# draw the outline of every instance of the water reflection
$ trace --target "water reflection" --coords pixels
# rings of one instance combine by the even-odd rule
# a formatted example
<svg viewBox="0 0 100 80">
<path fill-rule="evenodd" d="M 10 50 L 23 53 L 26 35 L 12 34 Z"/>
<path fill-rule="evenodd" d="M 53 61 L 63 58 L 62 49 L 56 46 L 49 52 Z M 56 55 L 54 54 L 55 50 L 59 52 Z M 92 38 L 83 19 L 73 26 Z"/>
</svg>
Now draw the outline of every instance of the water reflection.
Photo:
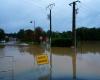
<svg viewBox="0 0 100 80">
<path fill-rule="evenodd" d="M 0 45 L 0 48 L 4 48 L 6 46 L 4 45 Z"/>
<path fill-rule="evenodd" d="M 21 54 L 22 52 L 22 54 L 27 51 L 25 51 L 26 49 L 26 47 L 24 46 L 18 46 L 18 48 Z"/>
<path fill-rule="evenodd" d="M 54 76 L 54 80 L 77 80 L 76 71 L 76 56 L 77 54 L 75 50 L 71 48 L 61 48 L 57 47 L 59 48 L 55 47 L 57 48 L 52 48 L 52 51 L 54 55 L 53 55 L 55 59 L 53 59 L 54 63 L 53 61 L 53 66 L 54 70 L 53 68 L 55 74 L 53 74 L 57 77 L 55 78 Z M 57 73 L 58 76 L 56 76 Z M 58 55 L 58 60 L 57 58 Z M 58 70 L 60 71 L 55 71 Z"/>
<path fill-rule="evenodd" d="M 53 47 L 51 50 L 53 54 L 57 55 L 61 55 L 64 56 L 65 55 L 72 56 L 73 52 L 71 48 L 68 48 L 64 47 L 66 48 L 58 47 Z"/>
<path fill-rule="evenodd" d="M 78 49 L 76 54 L 74 50 L 75 49 L 69 48 L 53 47 L 51 50 L 52 54 L 52 58 L 53 62 L 52 63 L 53 65 L 52 72 L 53 70 L 52 74 L 53 80 L 100 80 L 100 47 L 99 42 L 97 45 L 96 43 L 94 44 L 86 43 L 85 45 L 84 43 L 80 46 L 78 46 Z M 37 65 L 35 58 L 36 56 L 40 54 L 44 54 L 45 52 L 45 51 L 41 46 L 33 45 L 31 46 L 15 46 L 17 47 L 11 46 L 13 47 L 8 46 L 1 48 L 0 49 L 0 55 L 11 55 L 9 56 L 13 55 L 14 57 L 15 62 L 14 65 L 15 76 L 15 80 L 49 80 L 49 66 L 47 65 L 42 65 L 44 66 Z M 50 52 L 48 51 L 47 52 L 49 57 Z"/>
<path fill-rule="evenodd" d="M 85 54 L 90 53 L 96 54 L 94 53 L 100 53 L 100 42 L 80 42 L 78 45 L 78 53 L 83 53 L 81 54 L 87 53 Z"/>
<path fill-rule="evenodd" d="M 49 78 L 50 75 L 46 75 L 46 76 L 39 77 L 39 80 L 49 80 L 50 76 Z"/>
<path fill-rule="evenodd" d="M 44 50 L 40 47 L 42 46 L 36 45 L 32 45 L 34 46 L 23 47 L 25 46 L 20 46 L 18 47 L 20 52 L 24 53 L 25 52 L 30 53 L 32 55 L 38 55 L 44 53 Z"/>
<path fill-rule="evenodd" d="M 75 49 L 74 48 L 74 52 L 72 56 L 72 60 L 73 72 L 73 80 L 76 80 L 76 54 L 77 54 Z"/>
<path fill-rule="evenodd" d="M 5 46 L 4 45 L 0 45 L 0 56 L 5 56 L 4 50 Z"/>
</svg>

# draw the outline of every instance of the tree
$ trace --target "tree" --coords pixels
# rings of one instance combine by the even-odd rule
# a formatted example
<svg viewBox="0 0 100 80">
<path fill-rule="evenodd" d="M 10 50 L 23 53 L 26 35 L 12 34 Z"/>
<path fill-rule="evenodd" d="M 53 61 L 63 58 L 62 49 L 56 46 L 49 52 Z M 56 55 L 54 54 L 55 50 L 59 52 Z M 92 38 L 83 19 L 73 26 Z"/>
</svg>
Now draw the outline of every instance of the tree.
<svg viewBox="0 0 100 80">
<path fill-rule="evenodd" d="M 35 41 L 36 42 L 40 42 L 40 37 L 42 37 L 42 41 L 46 35 L 46 34 L 41 27 L 36 27 L 34 31 L 30 30 L 32 29 L 25 30 L 21 29 L 17 34 L 17 38 L 21 41 L 25 41 L 26 43 L 26 41 L 30 42 Z"/>
<path fill-rule="evenodd" d="M 3 29 L 0 29 L 0 41 L 4 40 L 5 38 L 5 33 Z"/>
<path fill-rule="evenodd" d="M 25 37 L 24 39 L 25 35 L 24 37 L 25 33 L 24 29 L 21 29 L 17 34 L 17 38 L 21 41 L 25 41 Z"/>
<path fill-rule="evenodd" d="M 80 27 L 82 28 L 78 28 L 77 31 L 77 36 L 78 40 L 85 41 L 100 41 L 100 28 L 92 28 Z"/>
<path fill-rule="evenodd" d="M 40 38 L 41 36 L 44 37 L 45 33 L 41 27 L 36 27 L 34 33 L 35 37 L 35 41 L 40 42 Z"/>
<path fill-rule="evenodd" d="M 29 29 L 27 30 L 25 30 L 24 37 L 26 41 L 31 41 L 29 42 L 33 41 L 34 38 L 33 31 Z"/>
</svg>

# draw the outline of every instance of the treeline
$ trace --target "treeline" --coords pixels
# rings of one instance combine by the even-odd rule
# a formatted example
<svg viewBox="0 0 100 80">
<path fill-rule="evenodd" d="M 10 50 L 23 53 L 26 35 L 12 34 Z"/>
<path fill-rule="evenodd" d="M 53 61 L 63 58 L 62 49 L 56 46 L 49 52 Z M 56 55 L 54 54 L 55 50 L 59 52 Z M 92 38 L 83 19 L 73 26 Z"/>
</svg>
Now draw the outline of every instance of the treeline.
<svg viewBox="0 0 100 80">
<path fill-rule="evenodd" d="M 34 31 L 29 29 L 27 30 L 21 29 L 17 34 L 17 40 L 23 42 L 31 42 L 40 43 L 42 41 L 48 41 L 49 39 L 50 31 L 48 30 L 47 32 L 45 31 L 40 27 L 36 27 Z M 72 43 L 72 32 L 70 31 L 66 32 L 62 32 L 64 33 L 56 32 L 52 32 L 52 37 L 51 35 L 52 40 L 51 43 L 52 41 L 52 46 L 62 46 L 60 47 L 66 46 L 70 46 Z"/>
<path fill-rule="evenodd" d="M 77 31 L 77 39 L 83 41 L 100 41 L 100 28 L 91 28 L 81 27 L 83 28 L 78 28 Z"/>
<path fill-rule="evenodd" d="M 36 42 L 40 42 L 40 37 L 41 38 L 43 38 L 41 40 L 44 40 L 46 36 L 46 32 L 40 27 L 36 27 L 34 31 L 30 29 L 26 30 L 22 29 L 16 34 L 18 35 L 16 35 L 18 40 L 22 42 L 24 41 L 25 42 L 32 42 L 32 41 Z"/>
<path fill-rule="evenodd" d="M 35 30 L 28 29 L 26 30 L 22 29 L 20 30 L 16 33 L 14 33 L 6 34 L 3 29 L 0 29 L 0 41 L 5 40 L 7 40 L 7 37 L 10 37 L 17 38 L 18 41 L 25 42 L 37 42 L 39 43 L 41 41 L 45 41 L 49 36 L 50 31 L 49 33 L 49 31 L 45 31 L 40 27 L 36 27 Z M 100 41 L 100 28 L 92 28 L 80 27 L 82 28 L 78 28 L 76 31 L 77 37 L 77 41 Z M 57 46 L 68 46 L 72 44 L 72 33 L 71 31 L 61 32 L 54 32 L 53 30 L 52 35 L 52 45 Z"/>
<path fill-rule="evenodd" d="M 3 29 L 0 29 L 0 41 L 4 40 L 5 38 L 5 33 Z"/>
</svg>

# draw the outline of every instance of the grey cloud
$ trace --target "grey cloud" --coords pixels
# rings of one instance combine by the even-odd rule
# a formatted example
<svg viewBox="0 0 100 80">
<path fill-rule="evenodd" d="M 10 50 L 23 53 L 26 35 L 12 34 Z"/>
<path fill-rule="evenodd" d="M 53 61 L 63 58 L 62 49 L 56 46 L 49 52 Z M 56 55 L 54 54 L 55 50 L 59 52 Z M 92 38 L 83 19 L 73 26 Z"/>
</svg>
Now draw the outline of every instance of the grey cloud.
<svg viewBox="0 0 100 80">
<path fill-rule="evenodd" d="M 47 19 L 47 15 L 49 12 L 49 10 L 46 10 L 46 7 L 49 3 L 54 2 L 56 4 L 54 8 L 52 10 L 53 27 L 53 30 L 60 31 L 71 30 L 72 12 L 72 7 L 68 4 L 74 0 L 0 0 L 0 27 L 5 29 L 6 32 L 15 32 L 22 28 L 28 29 L 29 28 L 33 29 L 33 24 L 30 24 L 29 21 L 34 20 L 36 21 L 36 25 L 39 26 L 43 26 L 41 27 L 45 30 L 48 30 L 49 28 L 49 21 Z M 98 8 L 100 7 L 99 2 L 100 4 L 100 0 L 80 0 L 81 2 L 82 3 L 78 4 L 79 10 L 79 14 L 77 16 L 77 26 L 91 26 L 89 27 L 99 26 L 100 24 L 99 22 L 100 16 L 99 14 L 100 12 Z"/>
</svg>

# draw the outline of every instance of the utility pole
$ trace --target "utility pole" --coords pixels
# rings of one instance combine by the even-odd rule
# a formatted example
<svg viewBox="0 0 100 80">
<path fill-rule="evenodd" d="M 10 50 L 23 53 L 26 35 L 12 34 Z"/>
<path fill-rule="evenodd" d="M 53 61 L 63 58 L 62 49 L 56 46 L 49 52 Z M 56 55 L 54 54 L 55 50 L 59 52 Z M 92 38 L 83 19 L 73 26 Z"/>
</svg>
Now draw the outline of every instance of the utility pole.
<svg viewBox="0 0 100 80">
<path fill-rule="evenodd" d="M 73 45 L 75 49 L 76 47 L 76 15 L 78 12 L 77 13 L 78 7 L 76 10 L 76 3 L 79 2 L 80 4 L 80 1 L 76 0 L 78 1 L 75 1 L 69 4 L 71 7 L 72 5 L 73 10 L 72 11 L 72 35 L 73 39 L 72 37 L 73 41 Z"/>
<path fill-rule="evenodd" d="M 78 1 L 74 1 L 68 5 L 72 6 L 73 10 L 72 11 L 72 37 L 73 43 L 72 44 L 74 47 L 74 53 L 72 58 L 73 70 L 73 80 L 76 80 L 76 16 L 78 8 L 76 8 L 76 3 L 79 2 L 80 4 L 80 1 L 76 0 Z"/>
<path fill-rule="evenodd" d="M 54 5 L 55 7 L 55 3 L 51 3 L 53 4 L 50 4 L 45 8 L 49 9 L 50 13 L 48 17 L 50 21 L 50 29 L 49 40 L 51 40 L 52 30 L 52 9 Z"/>
<path fill-rule="evenodd" d="M 35 37 L 36 33 L 35 32 L 35 28 L 36 24 L 35 23 L 35 19 L 34 21 L 34 40 L 35 42 Z"/>
<path fill-rule="evenodd" d="M 76 53 L 72 55 L 72 63 L 73 75 L 73 80 L 77 80 L 76 77 Z"/>
<path fill-rule="evenodd" d="M 55 4 L 53 2 L 51 5 L 50 3 L 47 7 L 50 11 L 50 15 L 48 16 L 50 21 L 50 27 L 49 38 L 50 50 L 50 80 L 52 80 L 52 59 L 51 46 L 51 42 L 52 30 L 52 9 L 54 5 L 55 7 Z"/>
</svg>

